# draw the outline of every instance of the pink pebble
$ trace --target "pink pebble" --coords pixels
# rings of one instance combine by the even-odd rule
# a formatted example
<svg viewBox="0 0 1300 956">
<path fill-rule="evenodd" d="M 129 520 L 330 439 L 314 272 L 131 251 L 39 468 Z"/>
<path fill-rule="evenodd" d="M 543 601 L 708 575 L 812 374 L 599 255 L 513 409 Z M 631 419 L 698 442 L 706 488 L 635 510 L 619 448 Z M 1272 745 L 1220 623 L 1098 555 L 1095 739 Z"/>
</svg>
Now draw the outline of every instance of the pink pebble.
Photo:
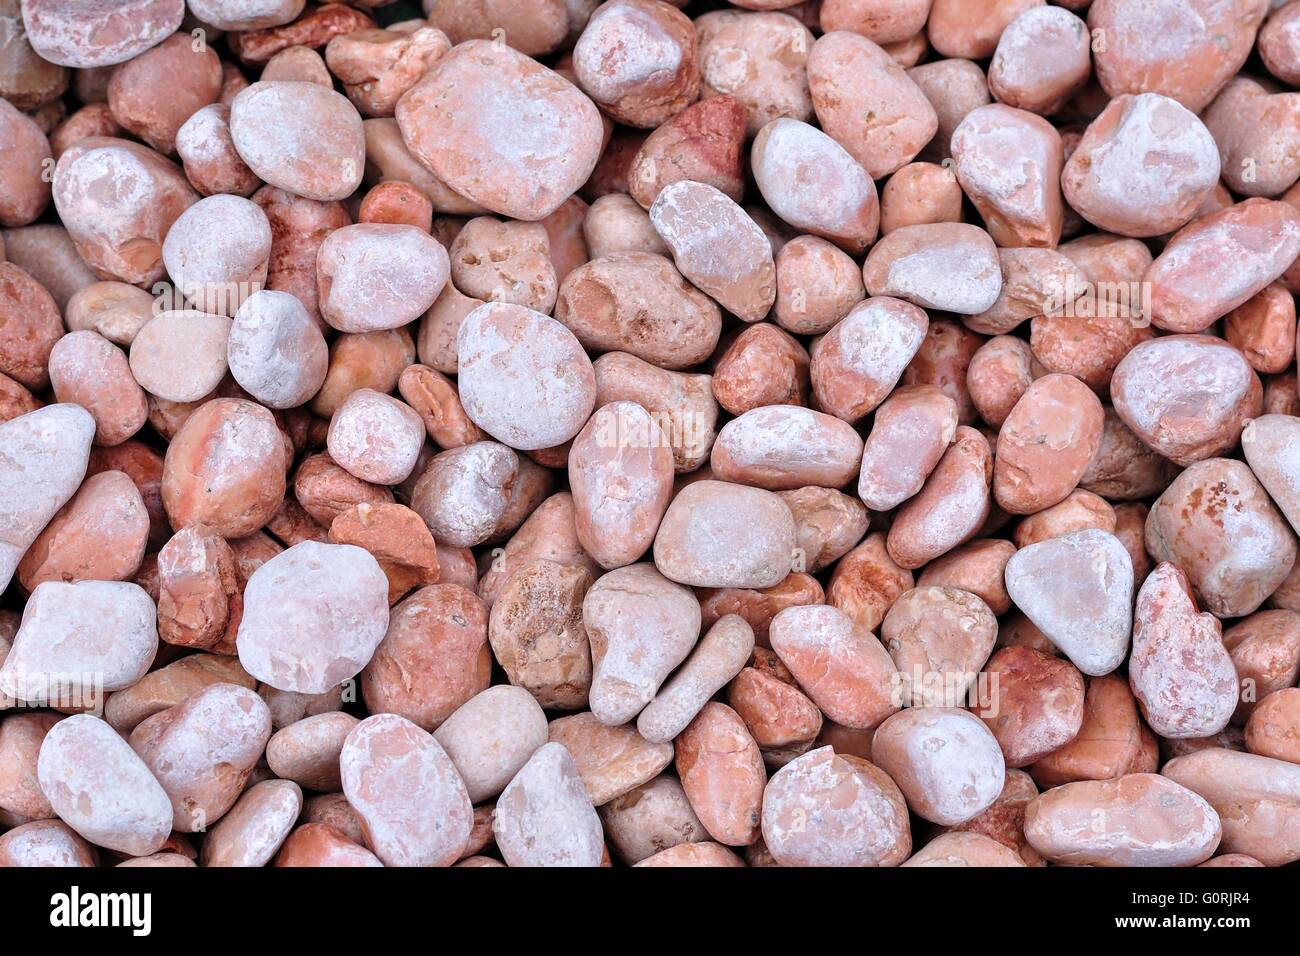
<svg viewBox="0 0 1300 956">
<path fill-rule="evenodd" d="M 395 114 L 409 152 L 455 192 L 507 217 L 535 222 L 548 216 L 586 181 L 595 166 L 602 144 L 603 128 L 598 108 L 568 80 L 502 42 L 468 39 L 443 56 L 397 104 Z"/>
<path fill-rule="evenodd" d="M 1128 551 L 1116 536 L 1100 529 L 1087 529 L 1022 547 L 1011 556 L 1005 568 L 1006 588 L 1013 602 L 1085 675 L 1100 676 L 1111 672 L 1122 663 L 1129 649 L 1132 620 L 1133 566 Z"/>
<path fill-rule="evenodd" d="M 342 200 L 352 194 L 362 182 L 365 159 L 365 143 L 361 117 L 344 95 L 311 82 L 269 81 L 255 83 L 240 92 L 231 102 L 230 133 L 240 157 L 264 182 L 305 198 L 322 201 Z"/>
<path fill-rule="evenodd" d="M 490 538 L 510 503 L 512 489 L 519 471 L 519 458 L 511 449 L 496 442 L 482 441 L 441 452 L 434 456 L 416 483 L 411 498 L 411 506 L 426 523 L 438 544 L 456 547 L 474 547 Z"/>
<path fill-rule="evenodd" d="M 241 31 L 253 31 L 287 24 L 295 20 L 303 10 L 306 0 L 189 0 L 188 5 L 194 17 L 220 30 Z"/>
<path fill-rule="evenodd" d="M 265 780 L 247 789 L 204 839 L 200 857 L 204 867 L 261 867 L 269 863 L 294 827 L 303 806 L 302 790 L 289 780 Z"/>
<path fill-rule="evenodd" d="M 198 402 L 211 394 L 226 373 L 228 344 L 231 320 L 224 316 L 190 310 L 163 311 L 149 320 L 136 335 L 130 348 L 130 367 L 137 381 L 151 395 L 169 402 Z"/>
<path fill-rule="evenodd" d="M 603 568 L 612 568 L 630 564 L 642 556 L 652 544 L 661 519 L 671 497 L 674 472 L 673 452 L 650 413 L 632 401 L 615 401 L 598 409 L 574 441 L 568 459 L 578 541 Z"/>
<path fill-rule="evenodd" d="M 796 758 L 772 776 L 763 795 L 762 828 L 764 841 L 777 863 L 787 866 L 896 866 L 909 856 L 912 843 L 906 804 L 897 786 L 877 766 L 854 756 L 838 754 L 828 745 Z"/>
<path fill-rule="evenodd" d="M 667 579 L 650 564 L 635 564 L 603 574 L 590 588 L 583 601 L 583 620 L 592 646 L 594 669 L 589 698 L 591 710 L 600 722 L 612 726 L 630 722 L 654 697 L 662 683 L 688 655 L 698 639 L 702 613 L 692 591 Z"/>
<path fill-rule="evenodd" d="M 78 253 L 99 279 L 116 279 L 136 285 L 147 285 L 163 278 L 162 246 L 165 235 L 182 212 L 199 199 L 180 169 L 152 149 L 127 140 L 107 137 L 89 137 L 74 144 L 62 154 L 54 171 L 53 198 L 61 220 Z"/>
<path fill-rule="evenodd" d="M 167 793 L 126 741 L 102 719 L 81 713 L 58 723 L 45 738 L 38 760 L 38 775 L 41 787 L 59 817 L 91 843 L 137 857 L 154 853 L 162 846 L 171 831 L 173 811 Z"/>
<path fill-rule="evenodd" d="M 999 797 L 1005 781 L 1005 760 L 996 739 L 980 719 L 966 710 L 936 707 L 913 707 L 899 712 L 878 727 L 872 741 L 872 759 L 898 784 L 914 813 L 927 820 L 946 826 L 962 823 L 978 815 Z"/>
<path fill-rule="evenodd" d="M 398 485 L 408 477 L 416 465 L 425 436 L 423 421 L 417 413 L 403 402 L 373 390 L 364 388 L 353 391 L 334 413 L 328 429 L 327 445 L 331 458 L 348 472 L 361 480 L 384 485 Z"/>
<path fill-rule="evenodd" d="M 826 412 L 853 424 L 864 417 L 889 395 L 924 342 L 929 325 L 928 317 L 923 309 L 903 300 L 886 296 L 876 296 L 859 303 L 819 341 L 812 354 L 810 370 L 812 384 L 819 406 Z"/>
<path fill-rule="evenodd" d="M 768 588 L 787 577 L 796 558 L 796 530 L 793 515 L 783 500 L 768 490 L 714 480 L 699 480 L 679 490 L 660 524 L 654 547 L 654 561 L 659 570 L 671 580 L 698 587 Z"/>
<path fill-rule="evenodd" d="M 497 801 L 493 817 L 493 829 L 497 845 L 509 866 L 539 866 L 595 867 L 600 865 L 605 850 L 601 823 L 588 795 L 573 759 L 563 744 L 552 742 L 539 747 L 502 793 Z"/>
<path fill-rule="evenodd" d="M 1226 727 L 1238 704 L 1237 672 L 1222 639 L 1222 626 L 1212 614 L 1198 611 L 1187 576 L 1174 564 L 1161 563 L 1146 579 L 1138 593 L 1134 615 L 1133 646 L 1129 664 L 1129 681 L 1146 721 L 1160 737 L 1173 739 L 1210 737 Z"/>
<path fill-rule="evenodd" d="M 267 217 L 259 206 L 239 196 L 217 195 L 201 199 L 182 213 L 171 226 L 162 245 L 163 261 L 176 289 L 198 311 L 232 317 L 246 299 L 265 285 L 273 235 Z"/>
<path fill-rule="evenodd" d="M 219 102 L 204 107 L 191 115 L 176 133 L 176 149 L 186 174 L 196 190 L 207 197 L 216 194 L 251 195 L 263 183 L 247 166 L 235 148 L 229 126 L 230 107 Z"/>
<path fill-rule="evenodd" d="M 374 558 L 360 547 L 304 541 L 271 558 L 250 576 L 244 592 L 244 612 L 236 640 L 241 664 L 252 675 L 278 689 L 320 695 L 360 672 L 384 636 L 388 622 L 388 580 Z"/>
<path fill-rule="evenodd" d="M 57 404 L 37 409 L 0 425 L 0 585 L 7 587 L 22 557 L 52 517 L 76 492 L 85 474 L 97 425 L 91 415 L 78 405 Z"/>
<path fill-rule="evenodd" d="M 286 292 L 263 290 L 254 293 L 245 300 L 234 317 L 227 341 L 227 356 L 230 372 L 236 382 L 256 400 L 271 409 L 293 408 L 306 403 L 319 391 L 328 371 L 329 357 L 325 339 L 319 327 L 296 296 Z"/>
<path fill-rule="evenodd" d="M 234 804 L 264 750 L 271 733 L 271 714 L 260 696 L 243 686 L 217 682 L 191 695 L 181 703 L 146 718 L 132 732 L 128 741 L 168 794 L 174 813 L 173 828 L 180 832 L 204 832 Z"/>
<path fill-rule="evenodd" d="M 27 40 L 42 58 L 60 65 L 85 69 L 122 63 L 155 46 L 180 27 L 185 13 L 184 0 L 32 0 L 23 0 L 22 11 Z"/>
<path fill-rule="evenodd" d="M 276 731 L 267 743 L 266 757 L 269 767 L 277 776 L 311 790 L 330 792 L 341 789 L 341 780 L 338 760 L 345 738 L 360 721 L 350 714 L 336 711 L 308 716 Z"/>
<path fill-rule="evenodd" d="M 596 381 L 592 363 L 576 337 L 560 322 L 527 308 L 503 303 L 486 303 L 465 317 L 458 334 L 458 385 L 465 410 L 474 423 L 510 447 L 528 451 L 558 446 L 576 435 L 591 414 L 596 399 Z"/>
<path fill-rule="evenodd" d="M 449 756 L 431 735 L 399 715 L 379 714 L 364 720 L 347 736 L 340 758 L 344 793 L 360 819 L 367 842 L 386 866 L 449 866 L 459 858 L 469 838 L 474 814 L 465 786 Z"/>
<path fill-rule="evenodd" d="M 118 347 L 96 332 L 85 330 L 71 332 L 57 341 L 49 356 L 49 371 L 52 388 L 58 401 L 79 405 L 89 411 L 96 420 L 96 444 L 100 446 L 117 446 L 136 433 L 147 421 L 148 406 L 145 394 L 132 376 L 127 357 Z"/>
<path fill-rule="evenodd" d="M 851 254 L 858 254 L 873 242 L 879 229 L 880 209 L 875 185 L 865 169 L 839 143 L 815 127 L 792 118 L 778 118 L 761 129 L 753 143 L 751 157 L 755 181 L 762 196 L 782 220 L 797 229 L 825 238 Z"/>
<path fill-rule="evenodd" d="M 147 592 L 132 582 L 86 581 L 75 583 L 48 581 L 39 584 L 27 600 L 21 625 L 0 672 L 0 690 L 20 700 L 40 701 L 70 692 L 115 691 L 131 686 L 148 672 L 158 648 L 155 607 Z"/>
<path fill-rule="evenodd" d="M 335 230 L 328 235 L 317 251 L 316 272 L 321 315 L 333 327 L 344 332 L 358 333 L 395 329 L 414 321 L 432 306 L 449 279 L 449 258 L 446 249 L 426 231 L 411 225 L 380 223 L 356 223 Z"/>
<path fill-rule="evenodd" d="M 722 428 L 712 449 L 711 466 L 716 478 L 778 491 L 810 486 L 838 488 L 848 483 L 859 470 L 863 447 L 862 440 L 852 426 L 833 416 L 794 405 L 767 405 L 747 411 Z"/>
<path fill-rule="evenodd" d="M 24 867 L 59 868 L 92 867 L 98 863 L 95 849 L 62 821 L 52 819 L 29 822 L 16 827 L 0 836 L 0 867 Z"/>
</svg>

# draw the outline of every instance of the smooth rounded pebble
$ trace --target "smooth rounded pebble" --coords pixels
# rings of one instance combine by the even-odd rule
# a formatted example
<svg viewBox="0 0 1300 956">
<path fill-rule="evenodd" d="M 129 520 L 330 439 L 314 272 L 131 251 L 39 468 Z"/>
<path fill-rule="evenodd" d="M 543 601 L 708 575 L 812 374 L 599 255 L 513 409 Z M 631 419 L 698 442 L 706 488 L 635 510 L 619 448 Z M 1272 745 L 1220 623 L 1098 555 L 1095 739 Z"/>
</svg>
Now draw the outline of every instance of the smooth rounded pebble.
<svg viewBox="0 0 1300 956">
<path fill-rule="evenodd" d="M 1006 588 L 1013 602 L 1085 675 L 1098 676 L 1116 669 L 1128 654 L 1132 622 L 1133 564 L 1127 548 L 1113 534 L 1093 528 L 1036 543 L 1017 551 L 1008 561 L 1005 572 Z"/>
<path fill-rule="evenodd" d="M 344 95 L 313 83 L 289 81 L 263 81 L 244 88 L 230 103 L 230 135 L 240 157 L 262 181 L 308 199 L 327 201 L 346 199 L 361 184 L 365 162 L 365 143 L 361 117 Z"/>
<path fill-rule="evenodd" d="M 771 855 L 782 866 L 896 866 L 909 856 L 912 844 L 907 808 L 900 790 L 883 770 L 856 756 L 836 754 L 829 745 L 799 757 L 774 774 L 764 790 L 762 810 L 762 834 Z"/>
<path fill-rule="evenodd" d="M 872 744 L 873 760 L 892 777 L 907 798 L 908 805 L 919 817 L 947 826 L 965 822 L 986 809 L 1000 795 L 1005 779 L 1004 757 L 993 735 L 972 712 L 949 708 L 920 707 L 904 710 L 887 719 L 876 731 Z"/>
<path fill-rule="evenodd" d="M 574 335 L 559 322 L 533 310 L 504 303 L 488 303 L 466 315 L 457 338 L 458 387 L 466 413 L 482 429 L 514 449 L 532 450 L 557 446 L 575 436 L 589 418 L 595 402 L 596 382 L 591 362 Z"/>
<path fill-rule="evenodd" d="M 456 709 L 434 732 L 434 737 L 445 749 L 463 779 L 472 802 L 477 804 L 497 796 L 514 777 L 536 750 L 547 742 L 547 721 L 540 705 L 526 689 L 509 685 L 498 685 L 482 691 Z"/>
<path fill-rule="evenodd" d="M 374 558 L 360 547 L 304 541 L 275 556 L 256 570 L 248 580 L 244 595 L 244 613 L 236 639 L 241 663 L 251 675 L 282 690 L 313 694 L 325 693 L 356 674 L 367 664 L 383 637 L 388 624 L 388 582 Z"/>
<path fill-rule="evenodd" d="M 358 817 L 368 845 L 386 866 L 449 866 L 460 856 L 470 834 L 474 814 L 465 786 L 448 754 L 432 736 L 404 718 L 390 713 L 367 717 L 347 735 L 340 757 L 343 791 Z"/>
<path fill-rule="evenodd" d="M 492 824 L 496 842 L 508 866 L 548 866 L 593 867 L 600 865 L 604 847 L 601 823 L 588 795 L 573 759 L 563 744 L 552 742 L 540 746 L 509 783 L 496 802 Z"/>
<path fill-rule="evenodd" d="M 41 748 L 37 771 L 41 787 L 58 817 L 93 844 L 140 857 L 156 852 L 166 840 L 172 827 L 172 806 L 166 792 L 128 743 L 100 718 L 81 713 L 60 722 L 47 734 Z"/>
<path fill-rule="evenodd" d="M 660 572 L 673 581 L 699 587 L 732 587 L 761 588 L 774 586 L 788 574 L 795 556 L 795 527 L 791 511 L 777 495 L 767 490 L 713 480 L 700 480 L 684 487 L 674 498 L 662 520 L 654 544 L 654 561 Z"/>
</svg>

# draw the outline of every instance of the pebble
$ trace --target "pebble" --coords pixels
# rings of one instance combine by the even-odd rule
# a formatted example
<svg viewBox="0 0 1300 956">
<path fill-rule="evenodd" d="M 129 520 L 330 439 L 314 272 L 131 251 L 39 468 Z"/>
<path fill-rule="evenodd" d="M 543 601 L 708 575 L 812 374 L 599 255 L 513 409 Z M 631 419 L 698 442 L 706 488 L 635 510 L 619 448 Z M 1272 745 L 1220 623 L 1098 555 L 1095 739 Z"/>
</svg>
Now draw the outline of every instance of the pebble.
<svg viewBox="0 0 1300 956">
<path fill-rule="evenodd" d="M 411 505 L 424 521 L 438 543 L 455 547 L 472 547 L 482 543 L 492 536 L 509 505 L 511 492 L 520 470 L 519 458 L 509 447 L 493 441 L 480 441 L 439 453 L 430 460 L 411 492 Z"/>
<path fill-rule="evenodd" d="M 458 385 L 466 414 L 478 427 L 511 447 L 528 451 L 557 446 L 574 437 L 589 417 L 595 404 L 596 382 L 592 365 L 573 333 L 558 321 L 526 307 L 492 302 L 479 307 L 465 317 L 457 337 Z"/>
<path fill-rule="evenodd" d="M 271 413 L 255 403 L 239 399 L 218 398 L 202 404 L 188 417 L 173 438 L 164 458 L 161 492 L 163 504 L 174 529 L 198 523 L 226 538 L 238 538 L 254 533 L 273 518 L 285 491 L 285 444 Z"/>
<path fill-rule="evenodd" d="M 165 790 L 173 808 L 173 828 L 181 833 L 203 832 L 226 813 L 235 802 L 266 747 L 271 731 L 271 715 L 262 698 L 246 687 L 216 682 L 172 707 L 148 717 L 134 727 L 128 741 Z"/>
<path fill-rule="evenodd" d="M 695 286 L 711 296 L 725 309 L 744 321 L 751 322 L 764 318 L 773 306 L 776 294 L 776 279 L 771 247 L 760 228 L 739 205 L 713 186 L 687 180 L 672 183 L 660 190 L 649 210 L 652 226 L 672 253 L 676 266 Z"/>
<path fill-rule="evenodd" d="M 1188 466 L 1154 502 L 1146 524 L 1146 546 L 1153 559 L 1177 564 L 1187 576 L 1208 611 L 1219 617 L 1237 617 L 1253 612 L 1285 579 L 1296 560 L 1296 537 L 1246 463 L 1214 457 Z"/>
<path fill-rule="evenodd" d="M 0 865 L 7 867 L 92 867 L 98 864 L 98 854 L 94 846 L 82 839 L 76 831 L 59 820 L 52 819 L 34 821 L 17 826 L 0 836 Z"/>
<path fill-rule="evenodd" d="M 1241 753 L 1213 745 L 1199 751 L 1176 757 L 1162 767 L 1163 776 L 1197 794 L 1217 811 L 1222 827 L 1221 849 L 1226 852 L 1248 854 L 1268 866 L 1281 866 L 1300 860 L 1300 843 L 1295 836 L 1295 822 L 1300 811 L 1300 774 L 1293 763 L 1255 754 Z"/>
<path fill-rule="evenodd" d="M 434 737 L 445 749 L 465 783 L 471 801 L 476 804 L 497 797 L 539 747 L 549 740 L 546 716 L 535 698 L 524 688 L 498 684 L 476 694 L 455 710 L 434 732 Z"/>
<path fill-rule="evenodd" d="M 1294 529 L 1300 530 L 1300 463 L 1294 459 L 1293 451 L 1300 438 L 1300 419 L 1294 415 L 1264 415 L 1247 422 L 1240 438 L 1245 458 L 1252 472 Z"/>
<path fill-rule="evenodd" d="M 362 181 L 365 159 L 365 145 L 361 117 L 344 95 L 312 83 L 273 80 L 254 83 L 237 94 L 230 104 L 229 130 L 237 154 L 254 174 L 268 184 L 307 199 L 319 201 L 342 200 L 351 194 Z"/>
<path fill-rule="evenodd" d="M 224 867 L 259 867 L 268 865 L 286 841 L 302 809 L 302 793 L 297 784 L 287 780 L 263 780 L 247 789 L 239 799 L 204 839 L 200 859 L 203 866 Z"/>
<path fill-rule="evenodd" d="M 751 166 L 759 191 L 775 213 L 793 227 L 829 241 L 850 254 L 859 254 L 875 240 L 879 228 L 880 208 L 875 184 L 866 169 L 837 141 L 815 127 L 794 118 L 784 117 L 772 120 L 757 133 L 751 148 Z"/>
<path fill-rule="evenodd" d="M 654 544 L 654 561 L 660 572 L 673 581 L 698 587 L 766 588 L 775 585 L 789 573 L 795 549 L 795 524 L 789 508 L 771 491 L 715 480 L 700 480 L 684 487 L 673 499 L 659 527 Z"/>
<path fill-rule="evenodd" d="M 7 586 L 25 553 L 56 512 L 70 500 L 84 477 L 96 424 L 91 415 L 77 405 L 57 404 L 42 408 L 0 424 L 0 499 L 4 500 L 0 537 L 0 573 Z"/>
<path fill-rule="evenodd" d="M 175 31 L 181 24 L 186 9 L 182 0 L 91 0 L 71 8 L 57 0 L 26 0 L 22 8 L 27 39 L 42 58 L 61 65 L 83 69 L 113 65 L 127 61 L 150 49 Z"/>
<path fill-rule="evenodd" d="M 604 568 L 611 569 L 634 563 L 650 548 L 671 497 L 674 468 L 672 451 L 652 414 L 634 402 L 615 401 L 598 408 L 574 440 L 567 457 L 577 539 L 587 553 Z"/>
<path fill-rule="evenodd" d="M 758 837 L 763 795 L 767 782 L 766 769 L 758 747 L 739 715 L 723 703 L 707 702 L 676 741 L 676 768 L 687 798 L 708 834 L 723 845 L 747 846 Z"/>
<path fill-rule="evenodd" d="M 58 702 L 65 706 L 89 703 L 102 692 L 122 690 L 138 682 L 148 671 L 158 649 L 155 608 L 148 594 L 135 583 L 90 580 L 73 583 L 46 581 L 37 585 L 30 595 L 17 633 L 0 670 L 0 690 L 18 700 Z"/>
<path fill-rule="evenodd" d="M 1176 230 L 1195 216 L 1219 180 L 1220 158 L 1212 136 L 1198 117 L 1175 100 L 1154 91 L 1116 96 L 1087 128 L 1071 154 L 1060 179 L 1064 195 L 1071 208 L 1099 228 L 1118 235 L 1142 237 L 1159 235 Z"/>
<path fill-rule="evenodd" d="M 81 406 L 92 413 L 96 423 L 95 444 L 102 447 L 118 445 L 134 435 L 146 422 L 148 411 L 146 396 L 131 374 L 127 358 L 119 348 L 96 331 L 71 331 L 58 340 L 49 354 L 49 375 L 57 401 Z"/>
<path fill-rule="evenodd" d="M 681 784 L 673 777 L 662 774 L 653 780 L 603 805 L 598 811 L 608 839 L 618 857 L 631 866 L 676 847 L 701 843 L 706 840 L 707 834 L 687 799 Z"/>
<path fill-rule="evenodd" d="M 880 639 L 895 665 L 896 673 L 891 675 L 891 696 L 897 706 L 961 707 L 989 659 L 997 634 L 997 621 L 989 607 L 975 594 L 958 588 L 924 585 L 904 592 L 893 602 L 881 625 Z"/>
<path fill-rule="evenodd" d="M 634 719 L 654 697 L 669 674 L 688 656 L 699 638 L 701 617 L 698 602 L 689 589 L 668 579 L 651 564 L 634 564 L 605 573 L 591 585 L 582 601 L 582 621 L 590 641 L 593 671 L 590 689 L 590 707 L 597 720 L 611 727 Z"/>
<path fill-rule="evenodd" d="M 173 810 L 168 795 L 142 759 L 131 748 L 107 723 L 90 714 L 78 714 L 61 721 L 45 735 L 36 767 L 40 786 L 59 818 L 93 845 L 135 856 L 146 856 L 160 849 L 171 831 Z M 49 853 L 49 842 L 42 841 Z"/>
<path fill-rule="evenodd" d="M 1001 271 L 994 242 L 983 229 L 964 223 L 935 223 L 901 227 L 884 236 L 871 250 L 863 267 L 863 279 L 869 295 L 895 297 L 925 308 L 973 315 L 983 313 L 995 303 L 1001 290 Z"/>
<path fill-rule="evenodd" d="M 1220 818 L 1211 805 L 1191 790 L 1163 776 L 1142 772 L 1104 781 L 1080 781 L 1052 789 L 1030 803 L 1025 813 L 1025 834 L 1032 845 L 1048 859 L 1061 864 L 1101 866 L 1194 866 L 1211 857 L 1220 841 Z"/>
<path fill-rule="evenodd" d="M 1081 672 L 1094 677 L 1110 673 L 1126 658 L 1130 645 L 1134 583 L 1132 558 L 1117 537 L 1100 529 L 1087 529 L 1019 548 L 1006 564 L 1006 588 L 1012 600 L 1055 646 L 1060 648 Z"/>
<path fill-rule="evenodd" d="M 269 767 L 276 775 L 305 789 L 324 792 L 337 791 L 342 787 L 338 759 L 345 737 L 359 721 L 349 714 L 341 712 L 328 712 L 304 718 L 277 731 L 269 739 L 266 746 L 266 759 Z"/>
<path fill-rule="evenodd" d="M 734 678 L 747 663 L 754 648 L 754 630 L 738 615 L 728 614 L 719 618 L 700 639 L 688 658 L 656 695 L 638 717 L 637 728 L 642 737 L 654 743 L 666 743 L 675 739 L 708 703 L 710 698 Z"/>
<path fill-rule="evenodd" d="M 810 371 L 813 390 L 818 402 L 824 410 L 852 424 L 863 418 L 889 396 L 921 346 L 930 324 L 923 309 L 899 298 L 874 294 L 850 310 L 819 342 L 811 361 Z"/>
<path fill-rule="evenodd" d="M 1094 393 L 1071 375 L 1049 374 L 1035 380 L 1023 394 L 1001 425 L 996 443 L 992 489 L 998 505 L 1012 514 L 1032 514 L 1063 501 L 1074 488 L 1100 447 L 1105 412 Z"/>
<path fill-rule="evenodd" d="M 768 636 L 773 649 L 801 687 L 827 716 L 841 725 L 856 729 L 872 729 L 901 707 L 896 687 L 897 675 L 895 664 L 879 641 L 844 612 L 829 606 L 810 605 L 785 608 L 772 621 Z"/>
<path fill-rule="evenodd" d="M 309 823 L 296 827 L 283 843 L 273 865 L 280 867 L 382 867 L 383 863 L 372 853 L 364 847 L 349 839 L 334 827 L 325 824 Z"/>
<path fill-rule="evenodd" d="M 271 558 L 249 577 L 244 594 L 244 613 L 236 636 L 240 663 L 250 674 L 280 690 L 321 695 L 360 672 L 374 654 L 389 623 L 386 579 L 374 558 L 360 547 L 304 541 Z"/>
<path fill-rule="evenodd" d="M 432 736 L 400 715 L 379 713 L 358 723 L 345 739 L 340 757 L 343 791 L 358 816 L 368 845 L 386 866 L 449 866 L 457 860 L 469 836 L 474 814 L 466 788 L 448 754 Z"/>
<path fill-rule="evenodd" d="M 910 855 L 912 843 L 906 804 L 899 788 L 882 769 L 858 757 L 837 754 L 828 745 L 794 760 L 773 775 L 763 793 L 762 830 L 764 840 L 775 861 L 782 866 L 896 866 Z"/>
<path fill-rule="evenodd" d="M 76 494 L 54 517 L 33 543 L 18 565 L 17 576 L 21 585 L 30 592 L 45 581 L 75 582 L 88 580 L 119 581 L 130 579 L 141 566 L 149 535 L 149 516 L 140 493 L 132 479 L 121 471 L 101 471 L 86 479 Z"/>
<path fill-rule="evenodd" d="M 240 386 L 259 402 L 272 409 L 294 408 L 307 402 L 319 391 L 325 380 L 329 363 L 328 348 L 319 328 L 300 301 L 290 293 L 266 289 L 255 292 L 243 301 L 234 315 L 227 339 L 227 357 L 230 374 Z"/>
<path fill-rule="evenodd" d="M 674 748 L 673 743 L 653 743 L 645 740 L 631 725 L 609 726 L 602 724 L 590 711 L 560 718 L 551 722 L 548 729 L 549 741 L 563 744 L 572 757 L 592 804 L 598 807 L 653 779 L 673 760 Z"/>
<path fill-rule="evenodd" d="M 186 209 L 200 199 L 179 168 L 148 147 L 119 138 L 98 136 L 85 138 L 65 150 L 54 169 L 53 196 L 56 209 L 78 253 L 99 279 L 113 279 L 145 287 L 163 278 L 162 242 L 173 224 Z"/>
<path fill-rule="evenodd" d="M 1163 336 L 1135 346 L 1118 365 L 1110 388 L 1116 414 L 1144 443 L 1163 456 L 1183 466 L 1223 453 L 1238 443 L 1245 421 L 1258 415 L 1262 405 L 1262 388 L 1256 375 L 1239 351 L 1215 337 L 1200 334 Z"/>
<path fill-rule="evenodd" d="M 396 605 L 387 618 L 387 629 L 360 676 L 361 695 L 372 712 L 397 714 L 431 732 L 465 703 L 488 687 L 491 661 L 488 645 L 488 612 L 482 601 L 465 587 L 450 583 L 440 583 L 421 588 Z"/>
<path fill-rule="evenodd" d="M 965 822 L 989 807 L 1000 794 L 1005 780 L 1004 757 L 995 737 L 975 715 L 960 709 L 940 707 L 912 707 L 895 714 L 879 726 L 872 740 L 872 760 L 896 782 L 912 811 L 925 820 L 948 826 Z"/>
<path fill-rule="evenodd" d="M 395 114 L 405 143 L 414 156 L 450 188 L 489 209 L 514 219 L 537 221 L 550 214 L 589 177 L 600 153 L 603 131 L 597 106 L 569 81 L 507 45 L 472 38 L 440 58 L 423 78 L 398 101 Z M 462 109 L 457 104 L 486 104 L 482 109 Z"/>
<path fill-rule="evenodd" d="M 382 485 L 397 485 L 404 481 L 415 468 L 424 439 L 424 424 L 414 410 L 402 402 L 371 389 L 353 391 L 336 410 L 330 421 L 327 439 L 327 448 L 332 459 L 351 474 L 364 481 Z"/>
<path fill-rule="evenodd" d="M 448 252 L 437 240 L 418 227 L 404 224 L 358 223 L 333 230 L 318 247 L 316 259 L 316 277 L 320 314 L 330 326 L 342 332 L 363 333 L 399 328 L 415 320 L 432 306 L 450 277 Z"/>
<path fill-rule="evenodd" d="M 497 801 L 492 823 L 496 842 L 508 866 L 549 866 L 598 867 L 605 851 L 600 819 L 591 803 L 573 758 L 561 742 L 548 742 L 537 749 L 506 787 Z"/>
</svg>

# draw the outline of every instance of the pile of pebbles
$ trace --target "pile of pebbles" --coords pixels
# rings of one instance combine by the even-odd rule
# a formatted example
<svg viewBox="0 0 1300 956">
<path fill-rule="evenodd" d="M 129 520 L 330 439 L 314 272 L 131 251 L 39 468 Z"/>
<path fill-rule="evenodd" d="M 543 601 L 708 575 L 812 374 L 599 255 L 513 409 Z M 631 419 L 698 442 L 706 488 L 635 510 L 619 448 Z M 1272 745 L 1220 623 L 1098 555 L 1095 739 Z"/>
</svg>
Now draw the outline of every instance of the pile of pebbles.
<svg viewBox="0 0 1300 956">
<path fill-rule="evenodd" d="M 425 0 L 425 19 L 382 0 L 0 0 L 0 866 L 129 866 L 1260 866 L 1300 861 L 1300 408 L 1295 361 L 1300 260 L 1300 0 L 831 0 L 669 4 L 658 0 Z"/>
</svg>

